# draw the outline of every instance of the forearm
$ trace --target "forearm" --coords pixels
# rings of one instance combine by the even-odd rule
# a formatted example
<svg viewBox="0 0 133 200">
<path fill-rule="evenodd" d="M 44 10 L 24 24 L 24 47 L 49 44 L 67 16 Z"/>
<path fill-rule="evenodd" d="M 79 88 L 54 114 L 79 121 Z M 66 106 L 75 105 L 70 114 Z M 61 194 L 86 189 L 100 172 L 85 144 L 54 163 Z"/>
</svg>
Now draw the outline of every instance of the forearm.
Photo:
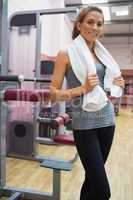
<svg viewBox="0 0 133 200">
<path fill-rule="evenodd" d="M 59 89 L 51 88 L 51 100 L 54 101 L 69 101 L 73 99 L 78 96 L 80 96 L 84 94 L 84 87 L 82 86 L 80 86 L 75 88 L 69 89 Z"/>
</svg>

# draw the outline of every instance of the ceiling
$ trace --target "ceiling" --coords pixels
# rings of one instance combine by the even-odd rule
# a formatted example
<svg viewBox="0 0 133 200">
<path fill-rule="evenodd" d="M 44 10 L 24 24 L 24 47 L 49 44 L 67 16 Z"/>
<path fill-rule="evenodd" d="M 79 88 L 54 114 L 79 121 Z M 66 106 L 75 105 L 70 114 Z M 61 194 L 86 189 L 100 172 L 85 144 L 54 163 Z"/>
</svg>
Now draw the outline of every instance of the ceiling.
<svg viewBox="0 0 133 200">
<path fill-rule="evenodd" d="M 101 7 L 107 7 L 109 8 L 110 16 L 110 20 L 105 22 L 105 28 L 106 32 L 105 32 L 107 37 L 133 37 L 133 0 L 108 0 L 108 2 L 106 3 L 97 3 L 96 5 L 95 0 L 93 1 L 94 3 L 92 4 Z M 83 6 L 87 6 L 88 4 L 83 5 L 82 0 L 65 0 L 65 3 L 66 7 L 73 7 L 82 8 Z M 128 14 L 121 16 L 123 15 L 118 15 L 116 14 L 116 10 L 122 10 L 126 8 L 128 10 Z M 70 20 L 73 22 L 75 18 L 75 14 L 73 13 L 74 14 L 70 13 L 69 16 Z"/>
</svg>

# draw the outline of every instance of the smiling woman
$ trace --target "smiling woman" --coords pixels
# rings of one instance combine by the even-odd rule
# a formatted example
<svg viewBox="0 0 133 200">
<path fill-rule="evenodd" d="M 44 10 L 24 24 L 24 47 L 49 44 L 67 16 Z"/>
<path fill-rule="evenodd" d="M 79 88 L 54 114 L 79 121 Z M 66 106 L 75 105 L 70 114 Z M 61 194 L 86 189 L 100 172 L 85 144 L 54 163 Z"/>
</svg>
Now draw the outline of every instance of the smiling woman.
<svg viewBox="0 0 133 200">
<path fill-rule="evenodd" d="M 51 86 L 51 94 L 52 100 L 64 101 L 71 100 L 72 102 L 72 125 L 75 142 L 81 161 L 85 171 L 85 179 L 81 189 L 80 200 L 107 200 L 111 197 L 110 189 L 104 165 L 105 164 L 109 154 L 113 139 L 115 127 L 115 116 L 113 106 L 109 99 L 107 98 L 105 89 L 112 91 L 114 84 L 117 89 L 124 86 L 124 81 L 120 74 L 119 67 L 115 61 L 110 55 L 109 53 L 98 40 L 104 32 L 104 18 L 102 10 L 97 7 L 86 7 L 81 10 L 78 15 L 74 24 L 72 35 L 73 40 L 69 47 L 64 51 L 60 51 L 57 56 Z M 69 86 L 67 89 L 60 89 L 65 75 Z M 84 102 L 87 97 L 87 107 L 86 109 Z M 112 72 L 108 74 L 108 79 L 107 77 L 108 70 Z M 105 83 L 108 80 L 108 88 Z M 96 92 L 95 96 L 92 95 Z M 102 93 L 96 93 L 100 91 Z M 91 103 L 88 104 L 89 100 Z M 97 105 L 94 103 L 97 102 Z"/>
<path fill-rule="evenodd" d="M 103 35 L 104 27 L 104 18 L 101 10 L 97 8 L 98 10 L 98 12 L 94 11 L 90 12 L 87 12 L 87 10 L 82 11 L 82 15 L 79 16 L 79 20 L 77 17 L 77 20 L 75 22 L 73 32 L 73 39 L 80 33 L 88 43 L 90 50 L 92 45 L 93 46 L 94 46 L 95 40 Z"/>
</svg>

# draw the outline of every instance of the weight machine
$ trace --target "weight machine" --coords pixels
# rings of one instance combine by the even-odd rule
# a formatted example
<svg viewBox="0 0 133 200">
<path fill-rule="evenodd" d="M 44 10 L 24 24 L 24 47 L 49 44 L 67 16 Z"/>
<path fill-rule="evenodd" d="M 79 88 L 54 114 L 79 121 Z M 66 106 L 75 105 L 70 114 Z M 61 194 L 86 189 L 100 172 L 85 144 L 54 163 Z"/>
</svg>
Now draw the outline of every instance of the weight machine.
<svg viewBox="0 0 133 200">
<path fill-rule="evenodd" d="M 42 90 L 41 91 L 36 90 L 35 93 L 31 91 L 27 90 L 25 90 L 25 94 L 22 90 L 14 90 L 15 93 L 12 93 L 13 91 L 9 89 L 4 89 L 9 85 L 6 83 L 3 84 L 0 84 L 0 197 L 7 195 L 9 197 L 8 200 L 15 200 L 23 198 L 35 200 L 60 200 L 60 184 L 61 186 L 60 174 L 61 170 L 70 171 L 72 167 L 72 163 L 68 162 L 53 160 L 48 159 L 42 160 L 41 165 L 43 167 L 47 167 L 53 169 L 53 189 L 52 193 L 48 193 L 42 192 L 26 189 L 20 189 L 6 186 L 6 135 L 5 131 L 6 129 L 5 125 L 6 117 L 6 109 L 5 104 L 3 107 L 3 103 L 8 100 L 9 101 L 13 100 L 16 101 L 19 94 L 20 99 L 18 100 L 33 102 L 37 102 L 38 100 L 39 99 L 35 96 L 38 95 L 41 99 L 42 100 L 46 101 L 49 96 L 47 92 Z M 7 17 L 7 9 L 8 1 L 6 0 L 1 0 L 0 3 L 0 31 L 1 29 L 0 36 L 0 54 L 1 76 L 6 75 L 8 74 L 8 70 L 7 68 L 8 64 L 7 51 Z M 38 18 L 40 14 L 46 13 L 49 14 L 53 14 L 53 12 L 58 13 L 71 12 L 75 12 L 75 10 L 71 9 L 67 8 L 69 9 L 61 9 L 49 10 L 37 11 L 35 15 Z M 17 94 L 17 96 L 14 96 L 14 94 Z M 30 94 L 30 99 L 29 96 L 29 92 Z M 27 80 L 30 81 L 32 80 Z"/>
<path fill-rule="evenodd" d="M 45 138 L 41 137 L 38 136 L 38 130 L 37 125 L 38 121 L 42 123 L 48 123 L 51 128 L 51 133 L 53 129 L 58 131 L 58 129 L 62 124 L 63 126 L 66 124 L 70 121 L 70 117 L 67 113 L 63 113 L 62 115 L 54 117 L 55 118 L 49 117 L 41 117 L 37 115 L 37 117 L 34 113 L 34 130 L 32 126 L 28 127 L 27 132 L 25 131 L 26 123 L 25 121 L 25 127 L 23 127 L 21 123 L 19 125 L 15 120 L 9 128 L 10 130 L 10 137 L 6 138 L 9 140 L 7 144 L 7 148 L 9 152 L 8 156 L 27 159 L 38 160 L 42 160 L 46 158 L 45 156 L 40 156 L 37 151 L 37 147 L 38 143 L 45 144 L 51 144 L 70 145 L 74 145 L 74 139 L 72 133 L 59 135 L 61 134 L 59 134 L 53 135 L 53 137 L 47 141 Z M 49 89 L 41 90 L 43 89 L 37 89 L 39 90 L 33 89 L 27 90 L 19 88 L 15 89 L 9 89 L 7 88 L 4 93 L 4 100 L 7 101 L 14 101 L 23 102 L 21 101 L 28 102 L 32 102 L 34 103 L 41 102 L 44 104 L 44 100 L 43 103 L 42 100 L 45 96 L 49 102 L 50 96 L 50 94 Z M 0 83 L 11 81 L 14 82 L 19 82 L 19 86 L 20 85 L 22 81 L 29 81 L 46 82 L 44 81 L 49 82 L 49 80 L 45 79 L 34 79 L 24 78 L 24 76 L 12 76 L 9 75 L 5 76 L 0 76 Z M 77 159 L 78 155 L 77 152 L 74 157 L 68 161 L 73 162 Z M 24 147 L 27 142 L 28 146 L 28 149 Z"/>
<path fill-rule="evenodd" d="M 6 116 L 5 108 L 2 104 L 2 102 L 15 100 L 13 101 L 24 101 L 37 102 L 41 100 L 46 101 L 49 99 L 49 94 L 47 90 L 33 90 L 35 91 L 16 89 L 7 89 L 2 91 L 1 92 L 1 99 L 0 104 L 1 112 L 0 114 L 1 118 L 0 129 L 1 133 L 0 137 L 2 146 L 0 146 L 1 158 L 0 157 L 1 164 L 2 174 L 1 172 L 0 193 L 2 195 L 13 195 L 7 200 L 13 200 L 18 199 L 22 197 L 24 197 L 28 199 L 39 200 L 45 200 L 43 199 L 50 200 L 60 200 L 60 182 L 61 184 L 60 176 L 60 172 L 61 170 L 70 171 L 72 168 L 72 163 L 66 161 L 62 161 L 51 159 L 39 159 L 38 161 L 42 162 L 39 164 L 43 167 L 52 168 L 53 170 L 53 190 L 52 194 L 48 194 L 43 192 L 41 193 L 37 191 L 31 190 L 20 189 L 14 188 L 10 188 L 5 186 L 5 181 L 6 171 L 5 173 L 6 165 L 6 155 L 5 148 L 6 144 L 5 129 L 4 124 L 5 126 Z"/>
<path fill-rule="evenodd" d="M 21 75 L 17 77 L 12 76 L 15 81 L 15 78 L 18 82 L 19 80 L 19 85 L 23 84 L 23 82 L 30 81 L 28 82 L 33 82 L 36 88 L 40 87 L 40 83 L 44 84 L 45 85 L 44 83 L 48 84 L 50 80 L 48 77 L 44 78 L 45 82 L 40 77 L 40 34 L 41 30 L 40 25 L 40 16 L 45 15 L 49 15 L 60 14 L 77 12 L 76 8 L 66 8 L 62 9 L 50 9 L 40 10 L 28 11 L 16 12 L 12 15 L 11 15 L 9 20 L 8 23 L 8 35 L 10 35 L 9 32 L 12 28 L 13 26 L 21 28 L 19 32 L 20 35 L 24 32 L 25 34 L 26 28 L 25 31 L 23 30 L 23 26 L 34 26 L 36 29 L 36 33 L 34 37 L 34 39 L 36 42 L 36 46 L 34 54 L 35 58 L 35 73 L 33 78 L 25 78 L 25 77 Z M 36 150 L 36 146 L 37 142 L 40 143 L 48 144 L 55 143 L 56 139 L 56 143 L 60 143 L 64 144 L 68 143 L 69 144 L 74 144 L 74 139 L 73 141 L 72 133 L 69 137 L 69 135 L 63 135 L 60 137 L 58 136 L 53 139 L 52 140 L 47 137 L 48 138 L 38 137 L 36 139 L 36 135 L 33 139 L 35 144 L 33 146 L 33 152 L 30 151 L 30 155 L 26 156 L 27 155 L 20 155 L 23 158 L 30 158 L 34 159 L 34 155 L 37 154 Z M 28 130 L 32 130 L 33 129 L 35 130 L 34 124 L 33 122 L 29 123 L 25 121 L 21 120 L 19 122 L 18 118 L 17 120 L 12 120 L 8 129 L 10 129 L 12 135 L 13 129 L 13 128 L 16 130 L 16 127 L 20 127 L 20 126 Z M 60 117 L 53 120 L 52 118 L 52 124 L 57 121 L 56 125 L 57 124 L 59 132 L 58 134 L 64 134 L 64 126 L 65 125 L 61 123 L 62 118 L 59 116 Z M 64 104 L 63 106 L 60 106 L 59 111 L 60 114 L 64 116 L 65 108 Z M 40 117 L 39 116 L 37 122 L 41 124 L 45 123 L 45 119 Z M 9 60 L 8 61 L 8 66 L 10 70 L 8 74 L 12 75 L 13 70 L 10 69 Z M 9 153 L 8 155 L 14 156 L 13 153 Z M 10 37 L 8 36 L 9 37 L 8 41 L 10 41 Z M 46 119 L 46 120 L 50 120 L 51 122 L 51 119 Z M 19 146 L 23 147 L 23 144 Z M 39 77 L 40 78 L 35 78 L 35 77 Z M 36 119 L 33 121 L 36 123 L 35 121 Z M 9 134 L 6 135 L 10 135 L 10 132 Z M 19 156 L 19 155 L 15 155 L 17 156 Z M 13 46 L 12 42 L 11 43 Z M 54 129 L 49 129 L 52 130 Z M 63 139 L 64 136 L 64 141 Z"/>
</svg>

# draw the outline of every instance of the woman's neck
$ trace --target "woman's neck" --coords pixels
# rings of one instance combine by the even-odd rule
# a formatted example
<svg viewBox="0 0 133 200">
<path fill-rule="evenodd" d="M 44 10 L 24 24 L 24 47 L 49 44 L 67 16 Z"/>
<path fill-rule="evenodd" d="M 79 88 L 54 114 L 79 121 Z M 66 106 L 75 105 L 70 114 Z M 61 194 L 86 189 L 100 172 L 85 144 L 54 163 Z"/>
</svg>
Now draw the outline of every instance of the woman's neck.
<svg viewBox="0 0 133 200">
<path fill-rule="evenodd" d="M 94 52 L 95 42 L 91 42 L 85 41 L 87 42 L 87 46 L 88 46 L 91 52 Z"/>
</svg>

